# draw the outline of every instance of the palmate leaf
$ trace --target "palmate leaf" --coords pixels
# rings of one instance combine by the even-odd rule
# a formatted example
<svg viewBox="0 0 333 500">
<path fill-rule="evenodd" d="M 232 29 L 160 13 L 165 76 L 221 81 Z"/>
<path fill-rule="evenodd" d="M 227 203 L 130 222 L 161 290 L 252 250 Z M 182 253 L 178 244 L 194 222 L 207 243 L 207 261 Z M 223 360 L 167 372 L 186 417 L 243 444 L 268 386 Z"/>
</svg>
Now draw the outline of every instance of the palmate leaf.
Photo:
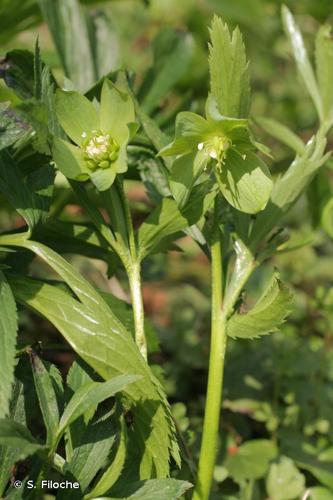
<svg viewBox="0 0 333 500">
<path fill-rule="evenodd" d="M 178 447 L 175 438 L 175 430 L 169 407 L 162 389 L 144 360 L 130 334 L 115 317 L 103 299 L 69 263 L 44 245 L 22 239 L 19 243 L 16 237 L 2 237 L 3 241 L 12 239 L 12 244 L 22 246 L 33 251 L 48 263 L 68 284 L 79 299 L 75 299 L 59 288 L 30 280 L 13 280 L 16 298 L 49 319 L 64 336 L 81 358 L 94 368 L 98 374 L 106 380 L 119 375 L 131 374 L 140 375 L 143 379 L 128 386 L 124 391 L 132 405 L 132 411 L 134 416 L 133 431 L 136 441 L 137 451 L 140 456 L 140 478 L 145 479 L 152 476 L 163 477 L 169 475 L 169 464 L 170 452 L 179 463 Z"/>
<path fill-rule="evenodd" d="M 14 380 L 14 372 L 16 348 L 16 338 L 18 325 L 17 318 L 16 304 L 10 286 L 1 270 L 0 273 L 0 354 L 0 418 L 7 416 L 9 408 L 9 402 L 11 397 L 12 387 Z"/>
<path fill-rule="evenodd" d="M 255 305 L 248 313 L 244 314 L 235 313 L 229 320 L 227 324 L 227 333 L 230 337 L 235 338 L 251 339 L 266 335 L 276 330 L 280 326 L 291 311 L 292 295 L 286 285 L 281 282 L 275 273 L 269 285 L 261 297 Z"/>
<path fill-rule="evenodd" d="M 225 116 L 239 118 L 244 118 L 248 116 L 250 100 L 250 90 L 248 65 L 246 58 L 245 49 L 241 33 L 237 27 L 231 35 L 227 26 L 223 21 L 215 15 L 210 32 L 211 38 L 209 64 L 211 83 L 211 95 L 216 102 L 219 112 Z"/>
</svg>

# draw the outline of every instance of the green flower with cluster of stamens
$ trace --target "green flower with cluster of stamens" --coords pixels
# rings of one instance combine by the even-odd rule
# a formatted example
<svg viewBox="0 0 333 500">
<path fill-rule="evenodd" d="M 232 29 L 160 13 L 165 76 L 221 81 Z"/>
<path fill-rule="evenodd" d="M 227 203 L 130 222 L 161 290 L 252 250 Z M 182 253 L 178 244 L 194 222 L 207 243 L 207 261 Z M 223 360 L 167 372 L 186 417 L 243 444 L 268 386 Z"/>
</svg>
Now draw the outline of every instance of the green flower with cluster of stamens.
<svg viewBox="0 0 333 500">
<path fill-rule="evenodd" d="M 67 178 L 82 181 L 91 180 L 98 190 L 102 191 L 108 189 L 112 184 L 117 174 L 125 173 L 127 169 L 127 145 L 130 138 L 130 131 L 135 120 L 134 106 L 131 98 L 123 89 L 109 81 L 105 80 L 101 93 L 101 100 L 99 106 L 77 92 L 58 91 L 56 97 L 56 113 L 61 126 L 73 143 L 68 142 L 56 136 L 53 141 L 53 156 L 56 166 Z"/>
<path fill-rule="evenodd" d="M 263 209 L 267 203 L 272 186 L 272 182 L 268 168 L 255 151 L 261 146 L 254 141 L 250 133 L 248 120 L 241 118 L 225 117 L 219 113 L 211 96 L 207 99 L 206 118 L 192 112 L 183 112 L 179 113 L 176 120 L 175 137 L 173 141 L 159 152 L 159 156 L 176 156 L 172 169 L 171 178 L 175 185 L 178 193 L 182 185 L 186 185 L 188 193 L 202 173 L 208 174 L 212 172 L 223 195 L 232 206 L 247 213 L 255 213 Z M 186 193 L 182 197 L 183 202 L 186 197 Z M 184 169 L 183 173 L 178 169 Z"/>
<path fill-rule="evenodd" d="M 82 148 L 84 152 L 84 157 L 87 163 L 88 168 L 94 171 L 99 168 L 106 169 L 111 167 L 114 162 L 118 159 L 119 147 L 118 143 L 108 134 L 105 134 L 101 131 L 96 131 L 94 130 L 88 138 L 86 132 L 81 133 L 84 140 L 82 143 Z"/>
</svg>

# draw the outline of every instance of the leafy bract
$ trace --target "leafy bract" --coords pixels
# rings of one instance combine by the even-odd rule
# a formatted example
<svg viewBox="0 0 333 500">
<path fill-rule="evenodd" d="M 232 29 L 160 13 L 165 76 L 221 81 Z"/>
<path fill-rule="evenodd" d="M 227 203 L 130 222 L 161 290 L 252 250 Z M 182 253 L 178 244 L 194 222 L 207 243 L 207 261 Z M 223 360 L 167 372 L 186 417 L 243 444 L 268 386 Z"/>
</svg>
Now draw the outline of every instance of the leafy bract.
<svg viewBox="0 0 333 500">
<path fill-rule="evenodd" d="M 285 30 L 290 42 L 298 71 L 307 90 L 313 101 L 320 119 L 323 115 L 323 111 L 322 102 L 314 72 L 306 51 L 301 33 L 289 9 L 284 5 L 282 8 L 282 17 Z"/>
<path fill-rule="evenodd" d="M 292 294 L 285 284 L 281 282 L 277 275 L 274 275 L 266 290 L 251 310 L 245 314 L 234 313 L 229 320 L 227 324 L 227 332 L 230 337 L 235 338 L 253 339 L 270 333 L 276 330 L 283 322 L 291 310 Z"/>
<path fill-rule="evenodd" d="M 9 408 L 9 402 L 11 397 L 12 387 L 14 380 L 14 372 L 16 348 L 16 339 L 18 324 L 17 317 L 16 304 L 10 287 L 2 271 L 0 271 L 0 352 L 0 418 L 7 416 Z"/>
<path fill-rule="evenodd" d="M 237 209 L 243 212 L 252 214 L 262 211 L 265 207 L 269 199 L 272 190 L 273 184 L 269 171 L 265 163 L 256 154 L 249 152 L 242 157 L 238 152 L 231 151 L 228 155 L 226 164 L 222 166 L 221 172 L 216 171 L 216 176 L 221 192 L 230 204 Z"/>
<path fill-rule="evenodd" d="M 132 411 L 134 415 L 133 433 L 140 458 L 140 477 L 144 479 L 154 474 L 158 477 L 165 477 L 169 472 L 169 462 L 170 452 L 179 461 L 178 450 L 174 435 L 175 431 L 167 401 L 160 385 L 153 375 L 140 353 L 131 335 L 116 318 L 102 298 L 71 265 L 53 251 L 43 245 L 22 239 L 18 246 L 30 249 L 46 261 L 69 285 L 79 300 L 72 297 L 66 292 L 54 286 L 30 280 L 12 280 L 17 299 L 31 307 L 50 320 L 60 331 L 78 354 L 106 380 L 131 373 L 141 376 L 141 379 L 125 388 L 124 391 L 132 405 Z M 17 239 L 12 239 L 14 245 L 18 244 Z M 7 242 L 11 237 L 6 235 Z"/>
<path fill-rule="evenodd" d="M 237 27 L 230 35 L 227 25 L 223 23 L 221 19 L 215 16 L 210 30 L 211 42 L 209 48 L 210 52 L 209 63 L 211 83 L 211 95 L 216 102 L 220 113 L 225 116 L 231 117 L 242 118 L 247 117 L 249 111 L 250 97 L 250 91 L 248 65 L 246 58 L 245 49 L 241 33 Z"/>
</svg>

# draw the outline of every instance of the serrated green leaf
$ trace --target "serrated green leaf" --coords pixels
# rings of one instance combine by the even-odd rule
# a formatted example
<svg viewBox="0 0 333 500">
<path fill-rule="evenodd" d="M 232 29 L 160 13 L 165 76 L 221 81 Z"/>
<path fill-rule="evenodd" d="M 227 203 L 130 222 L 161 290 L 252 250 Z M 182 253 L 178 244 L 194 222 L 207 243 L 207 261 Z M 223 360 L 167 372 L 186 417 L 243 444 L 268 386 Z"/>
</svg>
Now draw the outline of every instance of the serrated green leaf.
<svg viewBox="0 0 333 500">
<path fill-rule="evenodd" d="M 53 188 L 54 170 L 50 165 L 45 165 L 35 170 L 24 177 L 16 161 L 5 151 L 0 151 L 0 190 L 10 203 L 26 221 L 30 229 L 34 229 L 38 224 L 43 223 L 48 213 Z"/>
<path fill-rule="evenodd" d="M 121 375 L 105 382 L 89 382 L 80 387 L 74 394 L 66 407 L 64 412 L 61 417 L 57 431 L 58 439 L 61 436 L 66 428 L 79 417 L 88 411 L 92 407 L 94 407 L 106 399 L 112 396 L 119 391 L 123 391 L 130 384 L 137 381 L 140 377 L 136 375 Z"/>
<path fill-rule="evenodd" d="M 251 339 L 266 335 L 277 329 L 291 311 L 291 307 L 292 297 L 291 293 L 284 283 L 283 284 L 275 274 L 269 285 L 261 297 L 252 309 L 245 314 L 236 313 L 228 320 L 227 327 L 227 333 L 230 337 L 235 338 Z"/>
<path fill-rule="evenodd" d="M 0 150 L 8 147 L 15 143 L 19 139 L 29 130 L 29 125 L 23 121 L 21 117 L 18 116 L 16 111 L 10 108 L 10 102 L 2 102 L 0 105 Z"/>
<path fill-rule="evenodd" d="M 102 469 L 108 462 L 108 457 L 111 449 L 114 444 L 115 434 L 111 424 L 110 419 L 106 419 L 102 417 L 99 421 L 91 422 L 80 436 L 80 441 L 74 450 L 71 460 L 65 465 L 64 470 L 65 477 L 69 479 L 74 477 L 79 482 L 81 493 L 85 491 L 100 469 Z M 58 499 L 71 499 L 72 491 L 65 491 Z"/>
<path fill-rule="evenodd" d="M 273 182 L 266 164 L 255 154 L 250 152 L 243 156 L 234 151 L 229 151 L 225 166 L 223 164 L 220 172 L 216 170 L 216 177 L 222 194 L 233 207 L 243 212 L 252 214 L 263 210 L 268 202 L 273 186 Z"/>
<path fill-rule="evenodd" d="M 14 379 L 14 372 L 16 349 L 16 340 L 18 324 L 16 305 L 10 286 L 7 281 L 5 275 L 0 270 L 0 418 L 7 416 L 9 409 L 9 402 L 11 398 L 12 386 Z"/>
<path fill-rule="evenodd" d="M 47 450 L 47 447 L 39 444 L 34 438 L 26 427 L 21 424 L 10 419 L 0 419 L 0 444 L 15 449 L 15 461 L 22 460 L 31 455 L 37 452 L 41 452 Z"/>
<path fill-rule="evenodd" d="M 123 468 L 125 463 L 126 453 L 126 446 L 127 438 L 126 425 L 123 420 L 121 421 L 120 438 L 118 448 L 113 460 L 111 464 L 103 474 L 100 478 L 97 483 L 89 494 L 85 496 L 85 499 L 90 499 L 104 494 L 110 490 L 115 483 L 119 477 Z"/>
<path fill-rule="evenodd" d="M 210 54 L 209 59 L 209 63 L 211 83 L 211 93 L 221 114 L 228 117 L 245 118 L 248 116 L 250 100 L 250 91 L 248 65 L 246 59 L 245 49 L 241 33 L 237 27 L 230 35 L 227 25 L 223 23 L 221 19 L 215 16 L 210 30 L 211 42 L 209 49 Z"/>
<path fill-rule="evenodd" d="M 10 88 L 22 99 L 28 99 L 34 97 L 34 58 L 32 53 L 26 50 L 21 50 L 19 49 L 8 52 L 4 58 L 0 61 L 0 73 L 6 84 Z"/>
<path fill-rule="evenodd" d="M 302 140 L 287 127 L 279 122 L 273 119 L 264 117 L 256 117 L 255 120 L 259 125 L 262 128 L 269 134 L 292 149 L 299 154 L 303 154 L 305 149 L 305 145 Z"/>
<path fill-rule="evenodd" d="M 277 453 L 276 445 L 272 441 L 261 439 L 248 441 L 241 445 L 234 454 L 228 455 L 224 464 L 228 470 L 230 475 L 237 483 L 241 483 L 245 480 L 254 479 L 259 479 L 265 475 L 268 469 L 270 461 L 276 457 Z"/>
<path fill-rule="evenodd" d="M 169 472 L 169 459 L 170 453 L 179 464 L 178 448 L 175 437 L 175 427 L 171 418 L 170 409 L 162 389 L 145 362 L 130 334 L 112 314 L 109 308 L 102 298 L 74 268 L 52 250 L 40 244 L 26 240 L 24 235 L 1 236 L 1 242 L 30 249 L 46 261 L 67 283 L 82 302 L 77 301 L 64 291 L 54 287 L 29 280 L 15 281 L 16 297 L 49 319 L 60 331 L 78 354 L 106 380 L 118 375 L 132 373 L 144 376 L 143 380 L 130 385 L 125 391 L 129 398 L 135 405 L 133 412 L 137 418 L 133 427 L 138 449 L 142 453 L 140 465 L 141 478 L 145 479 L 154 473 L 158 477 L 165 477 Z"/>
<path fill-rule="evenodd" d="M 285 31 L 289 39 L 298 71 L 307 90 L 312 99 L 317 111 L 319 117 L 322 118 L 323 114 L 322 102 L 314 72 L 306 51 L 302 35 L 289 9 L 284 4 L 282 7 L 282 17 Z"/>
<path fill-rule="evenodd" d="M 316 71 L 320 94 L 321 96 L 324 120 L 327 120 L 328 124 L 331 124 L 333 119 L 333 97 L 331 87 L 333 79 L 333 41 L 331 33 L 331 27 L 328 25 L 324 25 L 319 28 L 316 39 Z"/>
<path fill-rule="evenodd" d="M 11 402 L 10 403 L 10 408 L 9 417 L 14 421 L 26 426 L 25 407 L 24 386 L 21 381 L 15 379 L 13 386 Z M 10 478 L 12 468 L 16 460 L 16 452 L 14 448 L 7 446 L 0 446 L 0 461 L 1 465 L 0 470 L 0 495 L 2 497 Z"/>
<path fill-rule="evenodd" d="M 37 354 L 30 350 L 29 355 L 36 390 L 36 391 L 47 432 L 47 443 L 50 447 L 54 443 L 59 421 L 59 411 L 57 399 L 55 391 L 50 374 L 45 367 L 42 361 Z"/>
<path fill-rule="evenodd" d="M 189 482 L 172 479 L 161 479 L 159 480 L 151 480 L 128 484 L 116 490 L 117 498 L 139 500 L 175 500 L 181 497 L 185 492 L 189 490 L 192 486 Z M 113 496 L 115 493 L 111 492 Z"/>
<path fill-rule="evenodd" d="M 291 500 L 300 497 L 303 492 L 304 494 L 305 483 L 305 479 L 304 477 L 297 468 L 292 460 L 288 457 L 282 456 L 278 463 L 271 464 L 266 481 L 266 488 L 270 499 L 275 500 Z"/>
</svg>

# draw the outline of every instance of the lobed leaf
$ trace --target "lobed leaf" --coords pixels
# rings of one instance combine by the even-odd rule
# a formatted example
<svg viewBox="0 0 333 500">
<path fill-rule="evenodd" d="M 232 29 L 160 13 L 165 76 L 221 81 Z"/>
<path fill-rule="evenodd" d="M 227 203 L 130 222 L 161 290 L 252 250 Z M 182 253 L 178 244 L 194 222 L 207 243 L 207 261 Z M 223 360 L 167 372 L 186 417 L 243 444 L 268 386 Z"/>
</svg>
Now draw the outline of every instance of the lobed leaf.
<svg viewBox="0 0 333 500">
<path fill-rule="evenodd" d="M 288 457 L 282 456 L 278 463 L 271 464 L 266 481 L 266 487 L 269 497 L 273 500 L 291 500 L 299 497 L 304 493 L 305 485 L 305 479 L 304 477 L 297 468 L 292 460 Z"/>
</svg>

